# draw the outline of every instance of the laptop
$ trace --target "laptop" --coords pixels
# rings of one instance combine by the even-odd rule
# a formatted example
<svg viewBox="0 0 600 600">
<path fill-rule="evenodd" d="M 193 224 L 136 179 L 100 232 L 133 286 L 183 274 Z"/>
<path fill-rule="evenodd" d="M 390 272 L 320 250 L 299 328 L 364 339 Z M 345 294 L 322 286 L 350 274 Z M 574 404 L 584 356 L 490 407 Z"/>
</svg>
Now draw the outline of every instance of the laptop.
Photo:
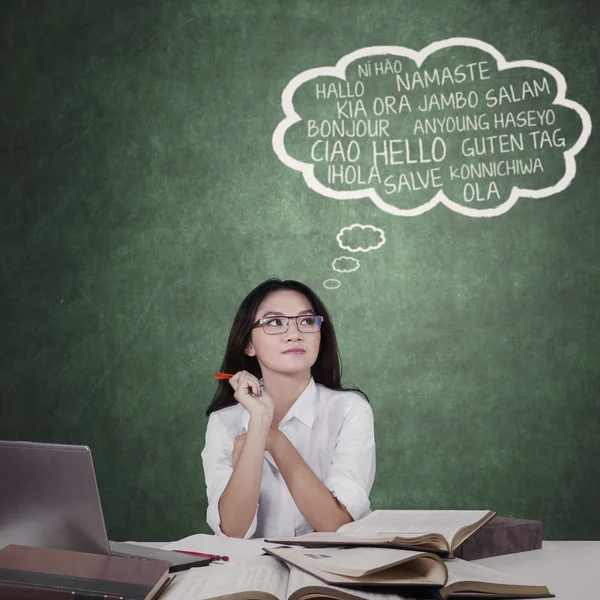
<svg viewBox="0 0 600 600">
<path fill-rule="evenodd" d="M 85 446 L 13 441 L 0 441 L 0 550 L 9 544 L 17 544 L 109 555 L 161 560 L 171 562 L 171 572 L 209 564 L 211 559 L 131 544 L 108 541 L 90 447 Z"/>
</svg>

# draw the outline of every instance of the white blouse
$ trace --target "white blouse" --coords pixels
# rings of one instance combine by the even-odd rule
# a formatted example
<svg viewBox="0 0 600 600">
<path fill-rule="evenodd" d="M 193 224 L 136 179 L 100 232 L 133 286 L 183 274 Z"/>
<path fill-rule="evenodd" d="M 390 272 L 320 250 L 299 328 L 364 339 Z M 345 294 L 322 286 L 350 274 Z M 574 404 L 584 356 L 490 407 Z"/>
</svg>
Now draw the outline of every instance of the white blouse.
<svg viewBox="0 0 600 600">
<path fill-rule="evenodd" d="M 370 404 L 358 393 L 350 391 L 334 391 L 316 383 L 312 380 L 278 426 L 319 479 L 346 508 L 355 521 L 370 513 L 369 495 L 375 477 L 375 448 L 373 414 Z M 202 458 L 208 497 L 207 522 L 216 535 L 222 535 L 218 503 L 233 471 L 232 462 L 233 444 L 236 437 L 247 431 L 250 414 L 240 403 L 211 413 L 207 425 L 205 446 L 202 452 Z M 298 509 L 271 455 L 265 451 L 259 500 L 253 521 L 244 537 L 298 536 L 314 530 Z"/>
</svg>

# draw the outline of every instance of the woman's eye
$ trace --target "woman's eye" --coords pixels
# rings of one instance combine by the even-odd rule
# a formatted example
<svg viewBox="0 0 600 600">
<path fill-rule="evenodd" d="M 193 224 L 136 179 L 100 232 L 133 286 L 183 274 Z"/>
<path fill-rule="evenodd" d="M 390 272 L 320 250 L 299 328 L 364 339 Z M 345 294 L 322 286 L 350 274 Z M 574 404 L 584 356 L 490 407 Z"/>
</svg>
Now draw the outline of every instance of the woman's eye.
<svg viewBox="0 0 600 600">
<path fill-rule="evenodd" d="M 313 317 L 304 317 L 306 318 L 302 319 L 302 324 L 305 325 L 313 325 L 315 322 L 315 318 Z"/>
<path fill-rule="evenodd" d="M 264 322 L 265 325 L 273 327 L 282 325 L 282 323 L 281 319 L 272 318 L 274 319 L 270 319 Z"/>
</svg>

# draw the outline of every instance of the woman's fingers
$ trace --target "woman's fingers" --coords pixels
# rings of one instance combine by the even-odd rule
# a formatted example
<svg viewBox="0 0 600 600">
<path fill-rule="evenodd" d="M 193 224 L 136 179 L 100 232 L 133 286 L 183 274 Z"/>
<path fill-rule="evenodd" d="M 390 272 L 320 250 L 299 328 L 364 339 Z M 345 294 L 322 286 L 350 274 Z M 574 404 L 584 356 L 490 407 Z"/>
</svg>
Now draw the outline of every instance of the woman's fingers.
<svg viewBox="0 0 600 600">
<path fill-rule="evenodd" d="M 260 384 L 256 376 L 246 371 L 238 371 L 229 381 L 235 392 L 234 396 L 239 402 L 238 393 L 245 394 L 250 394 L 257 397 L 260 396 L 261 390 Z"/>
<path fill-rule="evenodd" d="M 257 378 L 246 371 L 240 371 L 233 376 L 230 380 L 232 386 L 235 390 L 234 397 L 252 416 L 260 417 L 264 421 L 268 416 L 268 410 L 261 401 L 260 392 L 261 394 L 261 387 Z"/>
<path fill-rule="evenodd" d="M 251 396 L 257 396 L 256 391 L 258 384 L 255 377 L 250 374 L 244 373 L 240 378 L 238 382 L 238 386 L 236 392 L 235 390 L 234 396 L 239 402 L 240 397 Z"/>
<path fill-rule="evenodd" d="M 242 372 L 241 371 L 236 373 L 229 379 L 229 383 L 234 390 L 234 391 L 237 390 L 239 379 L 240 377 Z"/>
<path fill-rule="evenodd" d="M 264 391 L 257 377 L 246 371 L 239 371 L 229 380 L 234 390 L 234 398 L 250 413 L 251 417 L 255 417 L 258 422 L 263 426 L 269 427 L 272 420 L 274 409 L 274 402 Z"/>
</svg>

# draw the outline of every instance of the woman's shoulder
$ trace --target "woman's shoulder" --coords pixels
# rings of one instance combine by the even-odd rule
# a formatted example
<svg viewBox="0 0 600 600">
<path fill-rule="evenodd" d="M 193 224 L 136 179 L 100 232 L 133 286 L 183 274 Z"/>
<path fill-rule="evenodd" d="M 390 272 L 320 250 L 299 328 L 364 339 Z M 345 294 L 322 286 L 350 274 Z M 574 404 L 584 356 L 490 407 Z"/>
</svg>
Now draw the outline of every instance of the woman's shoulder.
<svg viewBox="0 0 600 600">
<path fill-rule="evenodd" d="M 218 423 L 225 427 L 238 427 L 244 417 L 245 409 L 241 404 L 237 403 L 235 404 L 215 411 L 211 413 L 208 419 L 209 423 Z"/>
<path fill-rule="evenodd" d="M 346 413 L 351 410 L 366 411 L 372 411 L 371 406 L 364 396 L 357 391 L 351 389 L 345 390 L 336 390 L 328 388 L 318 383 L 319 393 L 321 401 L 320 403 L 323 407 L 338 408 L 343 408 Z"/>
</svg>

